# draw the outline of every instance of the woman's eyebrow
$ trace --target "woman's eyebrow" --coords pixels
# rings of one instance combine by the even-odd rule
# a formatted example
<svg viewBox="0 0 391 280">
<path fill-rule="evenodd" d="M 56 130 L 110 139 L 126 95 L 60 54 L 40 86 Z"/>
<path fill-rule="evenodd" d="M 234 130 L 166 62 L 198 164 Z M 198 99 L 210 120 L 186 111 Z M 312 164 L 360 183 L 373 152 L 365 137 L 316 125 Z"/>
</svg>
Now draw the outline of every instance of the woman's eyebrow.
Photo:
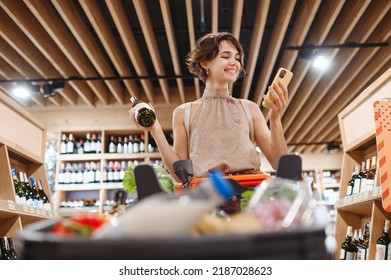
<svg viewBox="0 0 391 280">
<path fill-rule="evenodd" d="M 231 52 L 229 51 L 221 51 L 220 54 L 231 54 Z M 236 56 L 240 56 L 241 55 L 237 52 L 233 54 Z"/>
</svg>

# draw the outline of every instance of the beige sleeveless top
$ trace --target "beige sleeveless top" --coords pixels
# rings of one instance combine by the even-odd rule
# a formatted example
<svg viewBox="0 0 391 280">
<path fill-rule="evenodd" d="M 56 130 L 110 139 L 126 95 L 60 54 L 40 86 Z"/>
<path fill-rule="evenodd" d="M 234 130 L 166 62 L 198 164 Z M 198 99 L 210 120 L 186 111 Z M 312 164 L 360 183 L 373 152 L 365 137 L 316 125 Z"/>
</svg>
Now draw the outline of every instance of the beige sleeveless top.
<svg viewBox="0 0 391 280">
<path fill-rule="evenodd" d="M 227 89 L 221 89 L 213 90 L 205 89 L 199 108 L 190 122 L 189 129 L 189 157 L 192 161 L 193 165 L 194 177 L 206 177 L 209 171 L 217 168 L 227 174 L 234 173 L 260 173 L 260 159 L 253 143 L 250 138 L 250 130 L 248 120 L 240 101 L 230 96 Z"/>
</svg>

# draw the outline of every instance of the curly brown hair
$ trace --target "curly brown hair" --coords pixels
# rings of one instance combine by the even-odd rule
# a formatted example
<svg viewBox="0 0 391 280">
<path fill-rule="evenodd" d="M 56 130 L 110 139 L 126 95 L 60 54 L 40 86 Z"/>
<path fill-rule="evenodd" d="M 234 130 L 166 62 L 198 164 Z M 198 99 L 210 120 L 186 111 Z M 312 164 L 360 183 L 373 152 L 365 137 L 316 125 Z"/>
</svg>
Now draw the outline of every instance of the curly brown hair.
<svg viewBox="0 0 391 280">
<path fill-rule="evenodd" d="M 237 78 L 245 76 L 246 72 L 244 68 L 244 52 L 242 47 L 238 40 L 230 33 L 226 32 L 220 32 L 216 33 L 209 33 L 198 39 L 194 47 L 187 56 L 186 63 L 190 72 L 194 75 L 198 77 L 205 82 L 207 75 L 206 70 L 201 66 L 201 62 L 205 61 L 209 61 L 215 58 L 218 54 L 220 50 L 220 45 L 222 41 L 227 41 L 231 43 L 237 50 L 240 56 L 240 61 L 241 67 Z"/>
</svg>

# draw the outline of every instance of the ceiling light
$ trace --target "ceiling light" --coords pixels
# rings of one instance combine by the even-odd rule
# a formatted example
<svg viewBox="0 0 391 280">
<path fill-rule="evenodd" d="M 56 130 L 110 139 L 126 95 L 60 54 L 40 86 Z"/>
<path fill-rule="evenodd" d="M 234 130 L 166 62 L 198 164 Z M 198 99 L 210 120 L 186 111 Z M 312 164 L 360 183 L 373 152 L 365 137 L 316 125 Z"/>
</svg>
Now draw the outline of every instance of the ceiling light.
<svg viewBox="0 0 391 280">
<path fill-rule="evenodd" d="M 32 92 L 39 92 L 39 86 L 33 85 L 24 84 L 22 85 L 18 84 L 12 91 L 13 95 L 14 95 L 18 98 L 25 99 L 31 96 Z"/>
<path fill-rule="evenodd" d="M 328 69 L 330 65 L 330 60 L 324 56 L 323 55 L 319 55 L 315 57 L 313 63 L 313 67 L 316 69 L 323 71 Z"/>
</svg>

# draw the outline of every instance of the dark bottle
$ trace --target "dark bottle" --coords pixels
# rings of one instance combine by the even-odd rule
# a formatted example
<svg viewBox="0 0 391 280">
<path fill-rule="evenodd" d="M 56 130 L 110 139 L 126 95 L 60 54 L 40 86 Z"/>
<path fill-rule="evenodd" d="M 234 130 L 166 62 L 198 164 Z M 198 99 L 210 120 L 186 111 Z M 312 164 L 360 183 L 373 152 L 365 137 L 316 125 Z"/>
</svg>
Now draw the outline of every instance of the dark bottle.
<svg viewBox="0 0 391 280">
<path fill-rule="evenodd" d="M 148 127 L 152 126 L 155 122 L 156 121 L 156 117 L 155 113 L 152 109 L 147 103 L 142 100 L 137 99 L 136 97 L 132 96 L 131 98 L 132 106 L 135 110 L 135 117 L 140 126 L 147 127 Z"/>
<path fill-rule="evenodd" d="M 354 187 L 356 177 L 358 172 L 357 173 L 358 167 L 359 166 L 354 166 L 352 176 L 349 182 L 348 181 L 346 196 L 348 196 L 352 195 Z"/>
<path fill-rule="evenodd" d="M 10 260 L 12 259 L 10 255 L 9 248 L 8 244 L 7 239 L 6 237 L 1 237 L 0 243 L 1 259 L 4 260 Z"/>
<path fill-rule="evenodd" d="M 345 240 L 342 244 L 341 246 L 340 255 L 340 260 L 355 260 L 356 258 L 356 248 L 352 242 L 352 227 L 350 226 L 347 227 L 347 232 Z"/>
<path fill-rule="evenodd" d="M 384 224 L 384 228 L 381 236 L 377 239 L 376 246 L 375 260 L 386 260 L 389 258 L 388 255 L 388 247 L 390 242 L 389 233 L 390 220 L 385 220 Z"/>
<path fill-rule="evenodd" d="M 364 227 L 364 233 L 362 239 L 359 246 L 358 245 L 357 260 L 367 260 L 368 258 L 368 254 L 369 239 L 370 235 L 369 222 L 367 222 Z"/>
<path fill-rule="evenodd" d="M 10 258 L 13 260 L 15 260 L 19 258 L 17 253 L 16 250 L 14 243 L 14 241 L 12 237 L 10 237 L 8 238 L 9 252 Z"/>
</svg>

